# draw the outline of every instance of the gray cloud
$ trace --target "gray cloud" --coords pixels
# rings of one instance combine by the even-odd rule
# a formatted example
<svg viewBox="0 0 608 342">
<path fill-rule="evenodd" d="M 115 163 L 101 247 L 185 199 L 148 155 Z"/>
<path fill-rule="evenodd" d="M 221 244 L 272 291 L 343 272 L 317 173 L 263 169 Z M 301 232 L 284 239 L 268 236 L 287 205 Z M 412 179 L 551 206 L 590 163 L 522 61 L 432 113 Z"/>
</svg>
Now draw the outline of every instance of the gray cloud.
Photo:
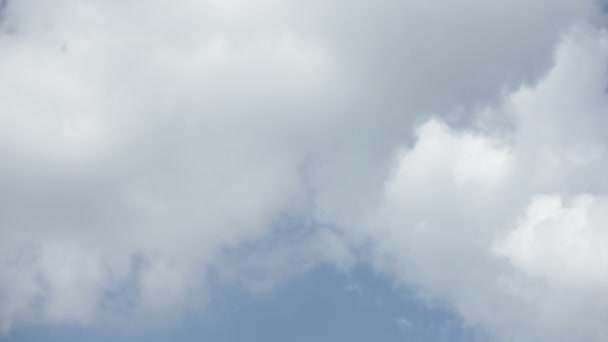
<svg viewBox="0 0 608 342">
<path fill-rule="evenodd" d="M 419 128 L 416 144 L 399 155 L 395 172 L 386 184 L 384 202 L 371 217 L 363 231 L 372 241 L 372 260 L 379 268 L 398 276 L 406 283 L 420 288 L 422 292 L 448 302 L 472 325 L 482 325 L 496 340 L 602 340 L 607 333 L 603 319 L 608 298 L 603 295 L 605 266 L 603 220 L 606 214 L 604 180 L 606 139 L 601 130 L 605 127 L 606 33 L 602 28 L 578 27 L 566 34 L 558 45 L 555 64 L 547 74 L 533 86 L 524 86 L 506 96 L 501 105 L 478 112 L 479 127 L 475 129 L 453 129 L 440 122 L 430 121 Z M 506 135 L 488 131 L 484 120 L 489 116 L 511 117 L 516 128 Z"/>
<path fill-rule="evenodd" d="M 533 84 L 552 67 L 553 50 L 563 33 L 598 16 L 594 1 L 353 1 L 347 3 L 310 1 L 178 1 L 169 5 L 160 1 L 58 1 L 25 0 L 8 2 L 0 30 L 0 163 L 0 326 L 5 333 L 15 324 L 43 321 L 89 324 L 129 314 L 152 320 L 204 305 L 206 274 L 213 268 L 228 280 L 259 287 L 317 262 L 333 262 L 346 267 L 356 258 L 349 249 L 372 242 L 369 261 L 407 283 L 414 284 L 447 301 L 471 322 L 503 337 L 508 327 L 522 333 L 541 334 L 550 329 L 528 329 L 515 307 L 493 320 L 488 306 L 508 298 L 499 285 L 490 285 L 512 269 L 534 267 L 551 253 L 518 266 L 517 248 L 503 250 L 503 260 L 493 254 L 495 234 L 519 227 L 515 221 L 537 193 L 564 192 L 564 197 L 603 189 L 593 168 L 571 163 L 581 149 L 594 151 L 582 163 L 603 163 L 600 108 L 604 97 L 597 87 L 605 79 L 592 73 L 602 68 L 581 70 L 584 88 L 570 96 L 568 79 L 579 74 L 567 58 L 586 57 L 588 69 L 596 66 L 603 56 L 596 46 L 602 35 L 587 27 L 568 34 L 560 44 L 556 67 L 535 86 L 519 88 L 522 83 Z M 282 241 L 282 216 L 295 217 L 307 233 Z M 272 241 L 267 251 L 256 251 L 245 260 L 230 252 L 262 241 Z M 421 244 L 414 232 L 423 220 L 437 227 Z M 517 297 L 521 308 L 536 307 L 533 298 Z M 463 269 L 478 269 L 483 270 L 465 282 Z M 263 269 L 264 279 L 250 279 L 250 269 Z M 540 153 L 546 140 L 560 153 Z M 592 326 L 579 336 L 599 336 L 599 328 Z M 571 113 L 578 110 L 590 113 L 573 122 Z M 519 275 L 511 282 L 525 282 L 527 278 Z M 394 167 L 404 172 L 390 178 Z M 581 133 L 564 134 L 575 126 Z"/>
</svg>

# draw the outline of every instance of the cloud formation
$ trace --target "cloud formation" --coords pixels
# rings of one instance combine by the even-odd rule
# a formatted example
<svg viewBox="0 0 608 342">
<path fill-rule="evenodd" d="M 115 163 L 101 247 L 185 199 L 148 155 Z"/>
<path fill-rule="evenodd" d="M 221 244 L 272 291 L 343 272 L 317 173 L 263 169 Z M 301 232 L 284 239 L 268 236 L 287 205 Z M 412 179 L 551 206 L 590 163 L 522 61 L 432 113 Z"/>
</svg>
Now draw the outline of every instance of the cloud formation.
<svg viewBox="0 0 608 342">
<path fill-rule="evenodd" d="M 269 283 L 322 261 L 346 267 L 357 261 L 374 264 L 403 283 L 444 302 L 471 323 L 497 339 L 600 339 L 608 334 L 601 324 L 607 298 L 602 293 L 604 261 L 602 224 L 605 211 L 605 96 L 607 44 L 600 9 L 594 1 L 566 0 L 349 1 L 186 1 L 62 1 L 23 0 L 7 2 L 0 21 L 0 329 L 6 333 L 15 325 L 39 322 L 92 324 L 129 317 L 145 320 L 163 319 L 200 307 L 211 294 L 206 287 L 210 272 L 253 288 L 267 288 Z"/>
<path fill-rule="evenodd" d="M 457 129 L 432 120 L 419 128 L 415 145 L 398 155 L 396 169 L 385 186 L 384 201 L 367 225 L 366 233 L 372 240 L 373 260 L 381 268 L 420 288 L 421 292 L 446 300 L 471 324 L 484 326 L 493 338 L 499 340 L 602 340 L 608 332 L 602 323 L 608 298 L 604 295 L 605 253 L 604 219 L 607 213 L 605 201 L 606 139 L 601 129 L 605 126 L 607 37 L 605 30 L 588 27 L 575 27 L 560 39 L 554 65 L 539 81 L 508 94 L 499 104 L 480 110 L 474 128 Z M 498 118 L 509 121 L 514 128 L 506 131 L 489 124 Z"/>
</svg>

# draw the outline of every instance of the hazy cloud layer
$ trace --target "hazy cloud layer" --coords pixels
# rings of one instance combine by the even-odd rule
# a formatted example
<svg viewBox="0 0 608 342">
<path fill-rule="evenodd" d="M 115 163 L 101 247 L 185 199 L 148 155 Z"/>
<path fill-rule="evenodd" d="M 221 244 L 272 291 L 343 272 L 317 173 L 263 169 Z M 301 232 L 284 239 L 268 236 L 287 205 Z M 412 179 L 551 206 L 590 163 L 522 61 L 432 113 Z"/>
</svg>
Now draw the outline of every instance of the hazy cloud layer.
<svg viewBox="0 0 608 342">
<path fill-rule="evenodd" d="M 173 317 L 205 305 L 208 274 L 255 289 L 268 289 L 275 281 L 323 261 L 347 268 L 355 262 L 371 263 L 399 281 L 449 305 L 468 322 L 500 340 L 602 340 L 608 333 L 602 324 L 608 313 L 605 245 L 608 241 L 602 227 L 606 214 L 606 64 L 608 44 L 599 5 L 592 0 L 489 1 L 485 0 L 379 1 L 182 1 L 61 1 L 9 0 L 0 18 L 0 329 L 6 333 L 15 325 L 39 322 L 92 324 L 129 318 L 148 322 Z"/>
</svg>

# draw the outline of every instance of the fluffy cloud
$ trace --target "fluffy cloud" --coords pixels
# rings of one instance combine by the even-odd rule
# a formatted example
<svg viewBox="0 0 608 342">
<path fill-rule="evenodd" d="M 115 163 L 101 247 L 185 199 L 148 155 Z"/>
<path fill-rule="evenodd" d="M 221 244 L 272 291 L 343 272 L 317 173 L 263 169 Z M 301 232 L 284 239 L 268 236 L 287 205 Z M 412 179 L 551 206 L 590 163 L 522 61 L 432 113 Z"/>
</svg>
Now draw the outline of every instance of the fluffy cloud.
<svg viewBox="0 0 608 342">
<path fill-rule="evenodd" d="M 496 249 L 497 253 L 507 256 L 513 264 L 532 276 L 545 277 L 558 282 L 571 282 L 600 287 L 605 286 L 607 264 L 605 247 L 606 243 L 606 233 L 603 228 L 603 223 L 608 212 L 606 208 L 605 198 L 588 195 L 574 198 L 570 206 L 564 206 L 562 199 L 559 195 L 548 195 L 535 197 L 530 204 L 525 218 Z"/>
<path fill-rule="evenodd" d="M 350 247 L 372 246 L 360 257 L 402 280 L 446 301 L 467 319 L 498 336 L 545 336 L 553 325 L 539 324 L 537 318 L 549 322 L 554 311 L 569 319 L 569 312 L 545 309 L 574 306 L 581 319 L 590 318 L 578 298 L 585 287 L 572 287 L 568 303 L 560 303 L 561 278 L 543 264 L 556 259 L 553 238 L 529 234 L 539 229 L 525 208 L 539 206 L 538 194 L 553 193 L 566 197 L 605 191 L 600 171 L 604 165 L 604 33 L 581 22 L 601 22 L 594 0 L 452 1 L 255 1 L 138 1 L 9 0 L 0 19 L 0 273 L 0 327 L 5 333 L 14 325 L 40 321 L 89 323 L 135 315 L 145 320 L 175 315 L 204 304 L 209 272 L 254 288 L 267 288 L 272 281 L 322 261 L 346 267 L 355 262 Z M 583 232 L 582 242 L 593 238 L 599 222 L 574 231 L 559 223 L 573 216 L 568 206 L 555 208 L 546 219 L 565 237 Z M 591 320 L 572 336 L 597 337 L 606 332 Z M 601 211 L 602 205 L 573 202 L 574 212 Z M 588 272 L 576 270 L 584 261 L 573 262 L 566 273 L 595 281 Z M 528 294 L 548 288 L 554 294 L 540 299 Z M 552 70 L 535 83 L 550 68 L 556 42 L 559 47 Z M 539 254 L 524 253 L 531 245 Z"/>
<path fill-rule="evenodd" d="M 446 302 L 460 312 L 469 324 L 482 326 L 496 340 L 603 340 L 608 333 L 603 323 L 608 298 L 605 294 L 606 246 L 605 218 L 608 212 L 605 202 L 606 138 L 602 131 L 606 124 L 606 59 L 608 55 L 608 36 L 603 29 L 580 27 L 572 30 L 559 41 L 554 67 L 533 86 L 524 86 L 506 96 L 500 104 L 478 111 L 474 128 L 450 128 L 434 119 L 421 126 L 414 146 L 398 155 L 395 170 L 385 185 L 384 200 L 362 230 L 372 241 L 372 260 L 378 267 L 396 275 L 405 283 L 418 287 L 422 293 Z M 509 123 L 506 129 L 495 122 Z"/>
</svg>

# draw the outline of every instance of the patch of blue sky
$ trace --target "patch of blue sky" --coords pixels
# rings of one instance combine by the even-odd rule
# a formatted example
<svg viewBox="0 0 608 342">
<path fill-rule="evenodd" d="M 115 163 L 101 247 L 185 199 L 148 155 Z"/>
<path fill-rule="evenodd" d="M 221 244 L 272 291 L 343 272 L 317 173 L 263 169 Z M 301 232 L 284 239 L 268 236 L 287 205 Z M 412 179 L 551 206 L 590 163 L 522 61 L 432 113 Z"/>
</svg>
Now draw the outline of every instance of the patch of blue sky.
<svg viewBox="0 0 608 342">
<path fill-rule="evenodd" d="M 0 341 L 4 342 L 139 341 L 153 342 L 184 341 L 240 342 L 247 341 L 282 342 L 332 342 L 339 341 L 362 342 L 445 341 L 483 341 L 480 333 L 463 325 L 461 320 L 440 306 L 430 305 L 407 291 L 394 287 L 389 279 L 376 273 L 364 266 L 359 266 L 347 273 L 341 272 L 330 266 L 319 266 L 306 273 L 295 276 L 271 291 L 254 294 L 234 287 L 214 289 L 211 302 L 199 313 L 190 315 L 185 320 L 169 329 L 154 332 L 149 330 L 139 333 L 112 330 L 106 327 L 89 328 L 50 325 L 22 327 Z"/>
</svg>

